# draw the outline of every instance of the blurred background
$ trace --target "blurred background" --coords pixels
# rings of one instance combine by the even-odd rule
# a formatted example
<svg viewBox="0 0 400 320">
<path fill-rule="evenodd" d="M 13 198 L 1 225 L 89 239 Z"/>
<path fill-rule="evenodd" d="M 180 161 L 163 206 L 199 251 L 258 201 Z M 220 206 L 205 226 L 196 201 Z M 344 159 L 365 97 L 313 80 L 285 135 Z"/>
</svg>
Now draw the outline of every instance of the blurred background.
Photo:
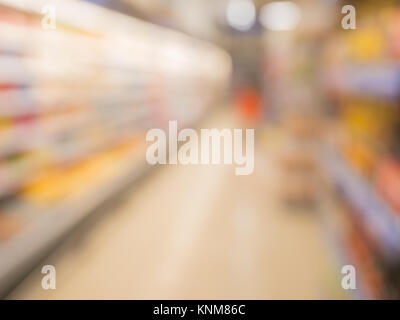
<svg viewBox="0 0 400 320">
<path fill-rule="evenodd" d="M 13 299 L 398 299 L 400 295 L 400 1 L 301 0 L 292 1 L 242 0 L 0 0 L 0 296 Z M 233 165 L 180 165 L 150 166 L 145 162 L 147 129 L 167 128 L 169 120 L 177 120 L 180 128 L 255 128 L 255 170 L 251 176 L 235 176 Z M 57 290 L 44 290 L 41 285 L 43 265 L 54 265 L 57 273 Z M 356 267 L 357 289 L 345 290 L 341 286 L 343 265 Z M 350 4 L 356 8 L 356 29 L 342 29 L 342 6 Z"/>
</svg>

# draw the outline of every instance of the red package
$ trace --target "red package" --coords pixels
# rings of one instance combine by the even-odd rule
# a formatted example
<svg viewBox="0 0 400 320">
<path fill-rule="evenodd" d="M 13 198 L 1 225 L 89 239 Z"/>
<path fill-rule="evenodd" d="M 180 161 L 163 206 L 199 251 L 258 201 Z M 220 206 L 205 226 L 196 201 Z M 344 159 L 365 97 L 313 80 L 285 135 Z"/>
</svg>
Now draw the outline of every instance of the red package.
<svg viewBox="0 0 400 320">
<path fill-rule="evenodd" d="M 376 176 L 376 184 L 379 192 L 391 207 L 400 215 L 400 163 L 397 159 L 390 157 L 385 157 L 378 165 Z"/>
</svg>

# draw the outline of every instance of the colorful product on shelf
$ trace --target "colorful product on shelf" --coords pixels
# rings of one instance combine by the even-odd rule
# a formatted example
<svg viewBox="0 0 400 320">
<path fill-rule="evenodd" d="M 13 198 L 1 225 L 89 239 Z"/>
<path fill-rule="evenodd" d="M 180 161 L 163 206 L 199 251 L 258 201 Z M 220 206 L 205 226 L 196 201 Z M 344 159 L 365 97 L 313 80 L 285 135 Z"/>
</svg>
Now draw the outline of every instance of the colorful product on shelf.
<svg viewBox="0 0 400 320">
<path fill-rule="evenodd" d="M 378 165 L 375 180 L 376 178 L 376 185 L 379 191 L 384 198 L 387 202 L 397 213 L 400 217 L 400 161 L 393 157 L 388 156 L 382 159 Z"/>
<path fill-rule="evenodd" d="M 389 47 L 390 51 L 393 58 L 399 61 L 400 59 L 400 9 L 397 9 L 391 16 L 389 22 L 390 20 L 389 27 L 389 38 L 390 36 Z"/>
<path fill-rule="evenodd" d="M 368 242 L 364 236 L 361 228 L 357 227 L 357 221 L 352 221 L 348 230 L 346 242 L 347 244 L 348 253 L 352 260 L 356 262 L 359 279 L 360 279 L 366 290 L 373 299 L 385 298 L 384 281 L 382 271 L 377 264 L 376 259 L 374 256 L 372 244 Z M 354 209 L 349 208 L 350 212 Z"/>
<path fill-rule="evenodd" d="M 346 43 L 347 45 L 349 58 L 354 61 L 360 62 L 364 62 L 375 61 L 381 59 L 385 53 L 384 49 L 385 41 L 385 37 L 382 29 L 375 25 L 367 25 L 364 23 L 361 27 L 357 28 L 354 32 L 346 33 L 345 36 Z"/>
<path fill-rule="evenodd" d="M 7 240 L 20 231 L 21 231 L 22 226 L 22 222 L 17 219 L 17 218 L 11 216 L 11 215 L 4 212 L 0 212 L 0 243 Z"/>
<path fill-rule="evenodd" d="M 400 285 L 388 282 L 390 277 L 398 278 L 400 262 L 400 173 L 399 154 L 400 137 L 397 133 L 400 121 L 400 68 L 398 63 L 400 56 L 400 29 L 399 18 L 400 10 L 395 1 L 376 2 L 372 1 L 354 2 L 358 10 L 357 29 L 350 32 L 341 30 L 336 32 L 331 44 L 341 44 L 342 51 L 334 50 L 335 56 L 325 59 L 329 62 L 334 61 L 333 65 L 328 65 L 325 78 L 327 89 L 337 107 L 339 129 L 331 140 L 335 141 L 334 149 L 339 149 L 338 153 L 329 157 L 327 161 L 331 175 L 344 194 L 345 198 L 352 208 L 349 212 L 357 228 L 353 228 L 352 235 L 346 241 L 357 254 L 354 260 L 359 260 L 360 268 L 364 270 L 363 282 L 379 297 L 397 297 L 400 293 Z M 379 280 L 373 270 L 374 265 L 384 273 Z M 359 237 L 356 230 L 364 236 Z"/>
<path fill-rule="evenodd" d="M 199 41 L 181 33 L 146 23 L 123 14 L 83 1 L 57 0 L 57 29 L 44 31 L 41 25 L 43 1 L 25 1 L 23 6 L 17 1 L 0 0 L 0 222 L 0 260 L 5 262 L 0 269 L 0 295 L 10 288 L 10 276 L 17 268 L 30 268 L 14 256 L 16 246 L 19 254 L 27 256 L 29 261 L 34 261 L 54 241 L 77 224 L 94 209 L 123 188 L 143 172 L 145 163 L 143 147 L 147 129 L 165 125 L 168 119 L 173 119 L 184 125 L 197 122 L 225 90 L 231 69 L 230 57 L 216 46 Z M 86 20 L 76 19 L 76 12 L 90 12 Z M 14 239 L 23 234 L 22 244 Z M 57 224 L 57 232 L 53 230 L 53 224 Z"/>
</svg>

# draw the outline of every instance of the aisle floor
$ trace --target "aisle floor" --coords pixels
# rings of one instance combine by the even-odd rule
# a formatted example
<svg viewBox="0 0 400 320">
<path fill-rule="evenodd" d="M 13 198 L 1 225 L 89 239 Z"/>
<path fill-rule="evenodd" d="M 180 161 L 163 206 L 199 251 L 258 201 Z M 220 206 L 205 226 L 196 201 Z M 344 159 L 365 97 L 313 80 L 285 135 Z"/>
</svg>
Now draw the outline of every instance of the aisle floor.
<svg viewBox="0 0 400 320">
<path fill-rule="evenodd" d="M 323 230 L 313 210 L 293 211 L 280 202 L 277 186 L 282 184 L 273 149 L 265 146 L 262 140 L 256 143 L 254 174 L 249 176 L 235 176 L 233 166 L 167 166 L 150 175 L 139 187 L 134 187 L 105 214 L 98 218 L 95 224 L 84 228 L 64 243 L 23 281 L 9 297 L 15 299 L 313 299 L 335 299 L 346 298 L 340 287 L 340 269 L 325 238 Z M 54 265 L 57 272 L 57 290 L 43 290 L 41 286 L 41 266 L 46 264 Z"/>
</svg>

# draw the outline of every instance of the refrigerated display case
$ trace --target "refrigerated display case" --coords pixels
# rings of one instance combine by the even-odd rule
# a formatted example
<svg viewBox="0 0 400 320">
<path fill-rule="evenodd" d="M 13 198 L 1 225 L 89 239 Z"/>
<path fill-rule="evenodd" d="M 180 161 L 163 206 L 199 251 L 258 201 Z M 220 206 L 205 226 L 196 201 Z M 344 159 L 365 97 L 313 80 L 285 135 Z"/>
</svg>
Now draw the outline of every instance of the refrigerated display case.
<svg viewBox="0 0 400 320">
<path fill-rule="evenodd" d="M 4 294 L 76 225 L 103 203 L 150 169 L 145 160 L 145 135 L 148 128 L 167 126 L 167 119 L 176 119 L 180 126 L 196 123 L 223 96 L 231 66 L 230 56 L 216 46 L 189 37 L 86 2 L 73 0 L 35 1 L 18 1 L 0 0 L 0 248 L 0 295 Z M 53 6 L 56 13 L 55 28 L 45 29 L 42 24 L 44 6 Z"/>
</svg>

